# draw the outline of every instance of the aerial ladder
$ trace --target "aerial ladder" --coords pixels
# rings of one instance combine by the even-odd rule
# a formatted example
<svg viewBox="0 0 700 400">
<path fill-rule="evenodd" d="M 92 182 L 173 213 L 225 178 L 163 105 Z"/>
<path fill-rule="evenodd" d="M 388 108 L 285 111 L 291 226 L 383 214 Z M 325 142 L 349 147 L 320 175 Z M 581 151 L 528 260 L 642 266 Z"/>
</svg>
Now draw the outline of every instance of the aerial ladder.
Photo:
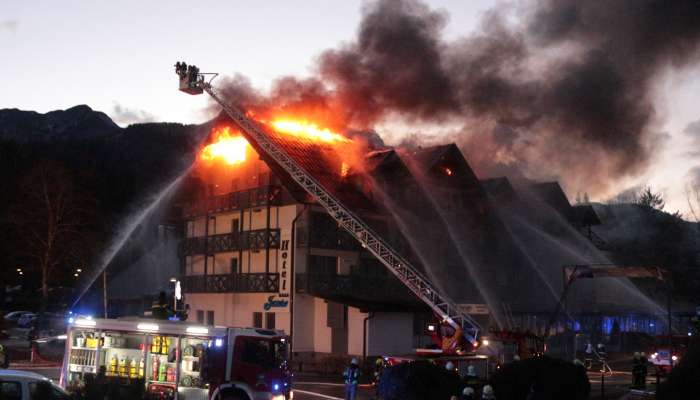
<svg viewBox="0 0 700 400">
<path fill-rule="evenodd" d="M 356 215 L 323 187 L 313 176 L 306 171 L 282 148 L 270 139 L 261 125 L 247 116 L 243 110 L 224 101 L 211 82 L 219 74 L 213 73 L 201 73 L 197 67 L 177 62 L 176 71 L 179 77 L 179 90 L 194 95 L 208 93 L 222 108 L 231 119 L 240 127 L 242 135 L 252 144 L 262 150 L 290 175 L 292 179 L 316 200 L 338 224 L 346 230 L 393 273 L 396 277 L 446 323 L 459 332 L 473 345 L 477 345 L 480 325 L 447 296 L 436 289 L 433 284 Z"/>
</svg>

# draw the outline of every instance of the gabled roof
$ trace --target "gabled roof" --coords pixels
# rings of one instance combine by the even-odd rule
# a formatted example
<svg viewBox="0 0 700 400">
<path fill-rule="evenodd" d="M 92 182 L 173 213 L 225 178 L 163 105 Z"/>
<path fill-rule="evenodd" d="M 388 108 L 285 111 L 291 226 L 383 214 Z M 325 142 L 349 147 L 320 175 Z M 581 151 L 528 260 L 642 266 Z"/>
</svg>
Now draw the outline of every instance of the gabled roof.
<svg viewBox="0 0 700 400">
<path fill-rule="evenodd" d="M 490 178 L 481 180 L 481 185 L 490 196 L 497 200 L 508 200 L 517 199 L 518 196 L 514 188 L 511 184 L 507 177 L 498 177 L 494 178 Z"/>
<path fill-rule="evenodd" d="M 574 221 L 574 212 L 572 207 L 562 188 L 561 187 L 558 182 L 543 182 L 541 183 L 537 183 L 530 185 L 530 189 L 545 203 L 551 207 L 563 216 L 569 221 Z"/>
</svg>

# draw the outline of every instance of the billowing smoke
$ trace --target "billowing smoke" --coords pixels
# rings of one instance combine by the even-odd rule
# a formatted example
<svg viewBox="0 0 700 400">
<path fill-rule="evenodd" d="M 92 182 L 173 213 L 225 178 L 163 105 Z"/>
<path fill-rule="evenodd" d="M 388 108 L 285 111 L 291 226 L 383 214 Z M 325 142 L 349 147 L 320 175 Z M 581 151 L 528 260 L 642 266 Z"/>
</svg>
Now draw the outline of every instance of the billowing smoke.
<svg viewBox="0 0 700 400">
<path fill-rule="evenodd" d="M 288 77 L 278 80 L 269 93 L 258 93 L 240 76 L 229 81 L 224 95 L 253 110 L 298 111 L 336 128 L 369 129 L 389 119 L 404 121 L 411 137 L 420 141 L 421 133 L 411 130 L 414 122 L 450 127 L 443 141 L 457 141 L 480 176 L 517 172 L 531 178 L 557 178 L 573 191 L 602 192 L 616 179 L 642 173 L 660 142 L 654 100 L 656 78 L 669 68 L 681 69 L 698 60 L 700 43 L 700 3 L 696 0 L 622 0 L 610 2 L 555 0 L 521 3 L 516 11 L 504 6 L 485 13 L 477 31 L 456 40 L 446 40 L 442 33 L 449 16 L 414 0 L 380 0 L 365 5 L 356 40 L 321 54 L 316 63 L 317 77 L 303 80 Z"/>
</svg>

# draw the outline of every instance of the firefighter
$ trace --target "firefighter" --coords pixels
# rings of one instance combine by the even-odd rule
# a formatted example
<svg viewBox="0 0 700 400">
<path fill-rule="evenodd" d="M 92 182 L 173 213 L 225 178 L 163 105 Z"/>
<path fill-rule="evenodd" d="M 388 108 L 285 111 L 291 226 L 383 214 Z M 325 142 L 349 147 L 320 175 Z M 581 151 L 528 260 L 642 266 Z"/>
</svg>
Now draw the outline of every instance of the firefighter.
<svg viewBox="0 0 700 400">
<path fill-rule="evenodd" d="M 357 392 L 357 388 L 359 383 L 360 372 L 357 358 L 353 358 L 351 361 L 349 366 L 344 371 L 343 376 L 345 383 L 346 393 L 345 400 L 355 400 Z"/>
<path fill-rule="evenodd" d="M 485 385 L 482 390 L 482 400 L 496 400 L 493 388 L 489 385 Z"/>
<path fill-rule="evenodd" d="M 641 356 L 639 352 L 635 352 L 633 356 L 632 377 L 633 375 L 632 388 L 639 388 L 642 386 L 641 383 L 642 376 L 643 370 L 642 372 Z"/>
<path fill-rule="evenodd" d="M 648 359 L 645 352 L 640 353 L 640 366 L 641 364 L 640 371 L 641 372 L 640 381 L 641 386 L 644 390 L 646 387 L 646 380 L 648 373 Z"/>
<path fill-rule="evenodd" d="M 0 344 L 0 368 L 8 369 L 10 361 L 9 352 L 4 346 Z"/>
<path fill-rule="evenodd" d="M 598 355 L 598 357 L 602 364 L 604 364 L 607 358 L 607 353 L 605 345 L 603 343 L 599 343 L 598 342 L 596 351 Z"/>
<path fill-rule="evenodd" d="M 585 350 L 585 354 L 584 361 L 586 369 L 590 369 L 592 367 L 593 355 L 593 347 L 592 345 L 589 341 L 586 345 Z"/>
<path fill-rule="evenodd" d="M 379 399 L 379 393 L 380 381 L 382 373 L 385 367 L 385 363 L 383 358 L 379 357 L 375 362 L 374 371 L 374 380 L 373 384 L 375 385 L 375 397 Z"/>
<path fill-rule="evenodd" d="M 467 371 L 464 378 L 464 382 L 467 387 L 471 387 L 473 388 L 477 386 L 479 382 L 479 378 L 475 368 L 474 365 L 470 364 L 467 367 Z"/>
<path fill-rule="evenodd" d="M 445 368 L 448 372 L 453 373 L 455 372 L 455 366 L 453 362 L 452 361 L 448 361 L 445 365 Z"/>
<path fill-rule="evenodd" d="M 469 387 L 465 387 L 462 392 L 462 394 L 460 400 L 476 400 L 475 395 L 475 391 L 473 388 Z"/>
</svg>

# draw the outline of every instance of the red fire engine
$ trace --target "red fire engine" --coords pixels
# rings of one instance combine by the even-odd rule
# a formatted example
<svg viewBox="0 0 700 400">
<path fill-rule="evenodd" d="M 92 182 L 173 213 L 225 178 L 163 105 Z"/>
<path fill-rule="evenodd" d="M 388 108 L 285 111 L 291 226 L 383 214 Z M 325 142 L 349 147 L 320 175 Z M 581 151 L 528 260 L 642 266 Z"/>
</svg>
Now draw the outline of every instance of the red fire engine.
<svg viewBox="0 0 700 400">
<path fill-rule="evenodd" d="M 287 340 L 282 331 L 260 329 L 205 326 L 176 321 L 133 319 L 102 319 L 76 318 L 69 326 L 61 376 L 61 385 L 68 390 L 80 390 L 89 380 L 125 387 L 143 384 L 151 399 L 202 400 L 286 400 L 292 398 L 291 375 L 287 362 Z"/>
</svg>

